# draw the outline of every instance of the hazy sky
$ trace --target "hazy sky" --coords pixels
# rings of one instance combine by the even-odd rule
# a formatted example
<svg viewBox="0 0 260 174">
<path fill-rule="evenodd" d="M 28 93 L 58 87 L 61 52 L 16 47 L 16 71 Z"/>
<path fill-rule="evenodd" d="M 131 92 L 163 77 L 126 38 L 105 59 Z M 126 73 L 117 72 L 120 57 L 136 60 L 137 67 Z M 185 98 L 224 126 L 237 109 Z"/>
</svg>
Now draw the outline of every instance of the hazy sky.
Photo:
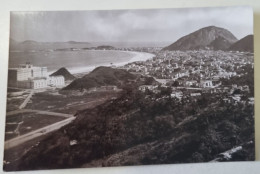
<svg viewBox="0 0 260 174">
<path fill-rule="evenodd" d="M 72 41 L 101 42 L 105 41 L 109 42 L 114 41 L 121 41 L 125 42 L 129 41 L 138 42 L 172 42 L 187 34 L 204 27 L 212 25 L 228 29 L 230 31 L 239 39 L 249 34 L 253 34 L 253 13 L 251 8 L 247 7 L 221 7 L 217 8 L 201 8 L 179 9 L 133 10 L 90 11 L 74 11 L 52 12 L 11 12 L 11 38 L 17 41 L 31 40 L 47 42 L 60 41 Z"/>
</svg>

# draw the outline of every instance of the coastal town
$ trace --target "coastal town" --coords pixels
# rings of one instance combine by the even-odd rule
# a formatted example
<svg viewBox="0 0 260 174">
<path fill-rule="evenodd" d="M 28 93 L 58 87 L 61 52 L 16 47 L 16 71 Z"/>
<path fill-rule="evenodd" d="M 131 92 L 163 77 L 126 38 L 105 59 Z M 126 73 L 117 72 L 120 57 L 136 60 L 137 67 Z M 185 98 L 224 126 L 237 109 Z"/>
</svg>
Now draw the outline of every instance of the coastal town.
<svg viewBox="0 0 260 174">
<path fill-rule="evenodd" d="M 233 80 L 237 77 L 242 77 L 246 75 L 252 76 L 254 63 L 253 54 L 249 52 L 221 51 L 204 50 L 184 51 L 162 51 L 157 48 L 142 48 L 134 49 L 127 49 L 130 51 L 145 51 L 155 55 L 153 58 L 143 62 L 137 62 L 129 63 L 121 68 L 133 73 L 138 73 L 147 76 L 153 77 L 160 83 L 160 87 L 168 87 L 172 89 L 172 95 L 181 99 L 185 96 L 201 96 L 202 93 L 211 93 L 228 94 L 223 96 L 223 101 L 228 102 L 248 102 L 254 105 L 254 92 L 253 83 L 249 84 Z M 158 86 L 147 85 L 138 87 L 143 91 L 148 90 L 159 93 Z M 241 96 L 247 96 L 246 99 Z"/>
<path fill-rule="evenodd" d="M 11 24 L 6 109 L 4 154 L 3 169 L 7 171 L 23 171 L 32 170 L 143 165 L 235 161 L 255 161 L 255 145 L 254 48 L 253 24 L 249 23 L 248 16 L 253 16 L 245 9 L 235 9 L 227 7 L 214 9 L 183 9 L 183 12 L 172 9 L 96 11 L 87 12 L 81 11 L 28 13 L 28 15 L 18 12 L 11 13 Z M 246 16 L 240 25 L 231 20 L 222 22 L 223 16 L 232 14 L 237 17 L 238 12 Z M 197 14 L 203 14 L 206 21 L 202 22 Z M 46 21 L 54 25 L 47 25 L 51 29 L 46 28 Z M 52 33 L 58 30 L 60 34 Z"/>
<path fill-rule="evenodd" d="M 181 51 L 171 51 L 158 47 L 118 48 L 104 46 L 91 50 L 116 51 L 123 51 L 144 54 L 149 53 L 152 57 L 144 61 L 135 61 L 121 66 L 117 66 L 112 64 L 108 67 L 98 68 L 89 73 L 75 74 L 70 74 L 66 68 L 62 68 L 49 76 L 46 67 L 38 67 L 27 62 L 16 68 L 9 68 L 9 89 L 7 113 L 7 126 L 5 148 L 7 150 L 17 147 L 21 144 L 27 147 L 27 143 L 48 133 L 59 129 L 63 126 L 69 124 L 80 115 L 80 110 L 90 108 L 94 108 L 109 101 L 116 101 L 119 96 L 123 94 L 127 85 L 133 93 L 143 96 L 145 105 L 158 104 L 169 102 L 167 105 L 180 106 L 179 110 L 175 115 L 177 124 L 182 119 L 190 122 L 199 116 L 213 109 L 215 114 L 224 111 L 223 107 L 224 105 L 236 108 L 241 107 L 243 113 L 247 108 L 250 113 L 254 105 L 254 81 L 253 76 L 254 68 L 253 53 L 248 52 L 234 51 L 197 50 Z M 85 78 L 89 81 L 89 77 L 97 71 L 101 69 L 101 77 L 97 76 L 95 81 L 77 87 L 73 84 Z M 105 75 L 111 72 L 109 71 L 126 74 L 122 76 L 124 80 L 120 79 L 121 85 L 113 82 L 113 78 Z M 110 82 L 95 84 L 98 78 L 103 79 L 104 77 L 110 79 Z M 20 103 L 21 99 L 16 97 L 21 94 L 27 96 L 27 92 L 29 97 L 23 97 L 24 102 Z M 71 146 L 77 144 L 79 140 L 70 140 Z M 38 120 L 37 124 L 32 124 L 37 114 Z M 128 101 L 127 96 L 123 96 L 123 102 Z M 220 156 L 215 160 L 221 160 L 224 158 Z M 20 120 L 14 124 L 14 118 Z M 72 100 L 64 100 L 68 97 Z M 252 142 L 246 142 L 251 146 Z M 158 110 L 163 109 L 161 105 Z M 140 113 L 140 108 L 136 110 Z M 233 153 L 232 148 L 229 153 Z M 20 104 L 16 107 L 15 103 Z M 117 106 L 114 111 L 119 109 Z M 27 119 L 28 116 L 32 118 Z"/>
<path fill-rule="evenodd" d="M 183 107 L 188 107 L 187 111 L 180 109 L 179 113 L 186 112 L 184 117 L 190 118 L 189 114 L 194 114 L 199 115 L 205 113 L 200 109 L 202 104 L 206 108 L 213 107 L 216 113 L 222 110 L 223 105 L 246 108 L 254 106 L 254 83 L 253 76 L 254 68 L 253 53 L 248 52 L 230 51 L 197 50 L 183 51 L 168 51 L 158 47 L 150 48 L 116 48 L 103 46 L 101 50 L 116 50 L 129 52 L 148 53 L 154 56 L 145 61 L 136 61 L 120 66 L 112 65 L 106 68 L 110 71 L 126 71 L 141 78 L 138 80 L 130 80 L 131 91 L 132 90 L 141 92 L 148 101 L 148 105 L 153 102 L 158 103 L 164 103 L 169 96 L 176 103 Z M 128 80 L 124 82 L 122 87 L 114 84 L 99 85 L 95 83 L 93 87 L 85 88 L 76 88 L 67 92 L 60 90 L 68 88 L 76 77 L 80 80 L 85 77 L 87 73 L 71 75 L 64 67 L 51 75 L 47 75 L 47 68 L 43 67 L 36 67 L 28 62 L 16 68 L 9 69 L 9 89 L 17 89 L 13 92 L 9 92 L 7 112 L 8 117 L 5 148 L 8 149 L 31 140 L 56 130 L 63 126 L 72 122 L 78 114 L 79 109 L 85 109 L 89 107 L 95 107 L 110 100 L 115 100 L 124 89 L 124 85 L 129 84 Z M 41 119 L 38 115 L 38 120 L 41 127 L 32 128 L 30 119 L 24 121 L 25 115 L 29 113 L 34 117 L 35 113 L 42 114 L 46 114 Z M 16 95 L 25 93 L 30 92 L 21 105 L 15 107 L 14 103 L 19 102 Z M 9 121 L 14 119 L 13 115 L 23 118 L 18 124 Z M 146 81 L 138 85 L 131 85 L 132 83 Z M 49 118 L 49 122 L 41 123 L 45 118 Z M 57 121 L 55 116 L 62 117 Z M 71 100 L 63 100 L 69 96 Z M 83 100 L 82 96 L 87 96 Z M 61 103 L 57 106 L 56 102 Z M 21 135 L 20 136 L 20 132 L 25 132 Z M 73 139 L 71 142 L 77 142 Z M 108 73 L 107 70 L 103 73 Z"/>
</svg>

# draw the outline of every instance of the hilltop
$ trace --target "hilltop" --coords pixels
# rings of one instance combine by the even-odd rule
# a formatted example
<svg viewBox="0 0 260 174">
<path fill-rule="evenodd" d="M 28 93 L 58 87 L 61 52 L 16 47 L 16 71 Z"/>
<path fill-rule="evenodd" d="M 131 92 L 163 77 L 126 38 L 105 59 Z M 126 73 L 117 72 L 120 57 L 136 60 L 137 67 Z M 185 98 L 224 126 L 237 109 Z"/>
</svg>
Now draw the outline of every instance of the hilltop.
<svg viewBox="0 0 260 174">
<path fill-rule="evenodd" d="M 221 49 L 225 49 L 227 48 L 235 42 L 237 41 L 237 39 L 231 32 L 226 29 L 213 26 L 209 26 L 198 30 L 183 37 L 182 37 L 178 40 L 172 44 L 162 49 L 165 50 L 190 50 L 207 49 L 212 48 L 210 49 L 216 50 Z M 223 44 L 224 42 L 224 46 L 222 46 Z"/>
<path fill-rule="evenodd" d="M 51 76 L 60 76 L 60 75 L 64 77 L 66 82 L 68 80 L 73 80 L 76 78 L 64 67 L 61 68 L 55 72 L 50 75 Z"/>
<path fill-rule="evenodd" d="M 136 86 L 145 85 L 149 85 L 157 83 L 152 77 L 141 77 L 143 76 L 133 74 L 125 70 L 102 66 L 98 67 L 88 74 L 82 77 L 83 78 L 76 79 L 63 89 L 64 90 L 75 90 L 88 89 L 93 87 L 108 86 L 112 85 L 117 87 L 132 86 L 130 85 Z"/>
<path fill-rule="evenodd" d="M 232 45 L 231 46 L 229 49 L 229 50 L 234 51 L 249 52 L 254 52 L 254 48 L 253 44 L 254 46 L 253 41 L 254 43 L 253 39 L 254 41 L 253 35 L 249 35 L 245 37 L 236 42 Z"/>
<path fill-rule="evenodd" d="M 86 75 L 81 78 L 75 80 L 70 84 L 64 88 L 62 89 L 66 90 L 70 90 L 87 89 L 94 87 L 98 87 L 108 85 L 113 85 L 118 86 L 122 83 L 124 82 L 125 83 L 129 80 L 133 80 L 137 78 L 132 74 L 124 70 L 119 69 L 115 69 L 108 67 L 101 66 L 93 70 L 93 71 Z"/>
</svg>

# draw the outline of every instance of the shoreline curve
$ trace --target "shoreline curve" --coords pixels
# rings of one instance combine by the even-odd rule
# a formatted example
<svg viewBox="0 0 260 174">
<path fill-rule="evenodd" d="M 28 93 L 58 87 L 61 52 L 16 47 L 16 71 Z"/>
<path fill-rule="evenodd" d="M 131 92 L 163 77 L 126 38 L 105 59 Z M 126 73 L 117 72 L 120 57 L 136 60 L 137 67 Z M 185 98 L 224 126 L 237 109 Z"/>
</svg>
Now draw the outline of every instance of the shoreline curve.
<svg viewBox="0 0 260 174">
<path fill-rule="evenodd" d="M 126 64 L 139 61 L 145 61 L 153 58 L 155 55 L 151 53 L 142 52 L 130 51 L 111 50 L 110 50 L 103 50 L 106 51 L 115 51 L 124 52 L 132 54 L 133 57 L 127 61 L 117 63 L 113 63 L 113 65 L 117 67 L 126 65 Z M 103 64 L 88 66 L 82 67 L 68 68 L 68 70 L 71 74 L 75 74 L 88 73 L 95 69 L 96 67 L 103 66 L 111 66 L 111 64 L 109 63 L 103 63 Z M 99 49 L 98 51 L 100 51 Z M 50 73 L 52 73 L 51 71 Z"/>
</svg>

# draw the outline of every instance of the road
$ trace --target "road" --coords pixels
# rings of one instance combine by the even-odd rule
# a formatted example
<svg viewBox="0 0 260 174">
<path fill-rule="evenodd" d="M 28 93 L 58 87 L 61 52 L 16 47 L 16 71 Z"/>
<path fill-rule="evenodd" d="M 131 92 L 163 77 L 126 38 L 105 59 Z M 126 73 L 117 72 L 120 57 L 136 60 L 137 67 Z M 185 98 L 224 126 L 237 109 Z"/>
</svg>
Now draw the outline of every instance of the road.
<svg viewBox="0 0 260 174">
<path fill-rule="evenodd" d="M 11 111 L 6 114 L 6 116 L 9 116 L 22 113 L 30 112 L 34 112 L 40 114 L 50 115 L 55 116 L 65 117 L 66 118 L 73 117 L 73 115 L 69 114 L 60 113 L 48 111 L 35 110 L 29 109 L 21 109 L 19 110 Z"/>
<path fill-rule="evenodd" d="M 47 126 L 36 130 L 20 136 L 7 141 L 5 141 L 5 144 L 4 149 L 6 150 L 21 144 L 27 141 L 31 140 L 35 138 L 46 134 L 56 130 L 72 122 L 75 118 L 76 117 L 71 117 L 61 121 Z"/>
<path fill-rule="evenodd" d="M 189 87 L 183 87 L 179 86 L 181 87 L 177 87 L 177 89 L 184 89 L 197 90 L 203 90 L 203 88 Z"/>
<path fill-rule="evenodd" d="M 30 93 L 24 101 L 19 107 L 19 109 L 21 109 L 25 108 L 27 104 L 30 100 L 33 94 L 34 94 L 34 90 L 30 90 L 32 91 Z"/>
</svg>

